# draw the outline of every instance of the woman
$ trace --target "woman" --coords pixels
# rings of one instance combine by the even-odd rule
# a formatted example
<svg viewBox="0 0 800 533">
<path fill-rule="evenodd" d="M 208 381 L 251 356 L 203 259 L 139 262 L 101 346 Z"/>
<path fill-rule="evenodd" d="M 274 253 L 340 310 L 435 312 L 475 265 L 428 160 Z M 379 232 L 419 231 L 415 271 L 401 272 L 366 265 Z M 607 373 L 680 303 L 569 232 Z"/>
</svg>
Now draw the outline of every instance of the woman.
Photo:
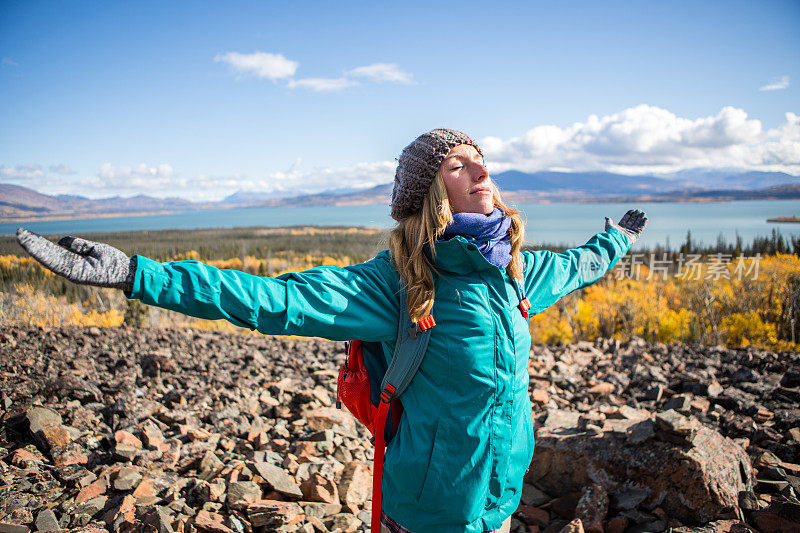
<svg viewBox="0 0 800 533">
<path fill-rule="evenodd" d="M 267 279 L 232 270 L 221 270 L 192 260 L 161 264 L 137 255 L 132 258 L 109 246 L 66 236 L 57 246 L 21 228 L 17 235 L 22 246 L 45 266 L 75 282 L 123 289 L 130 298 L 198 317 L 227 320 L 265 333 L 316 336 L 337 340 L 356 338 L 383 343 L 388 359 L 393 352 L 402 293 L 414 322 L 433 314 L 437 324 L 432 331 L 424 361 L 402 398 L 404 409 L 398 432 L 386 450 L 383 482 L 382 531 L 447 532 L 507 531 L 520 499 L 523 476 L 530 463 L 534 446 L 527 366 L 531 341 L 523 299 L 527 296 L 533 313 L 541 312 L 567 293 L 596 281 L 624 255 L 641 232 L 647 219 L 641 211 L 629 211 L 617 225 L 607 218 L 605 231 L 594 236 L 586 245 L 558 254 L 547 251 L 520 252 L 524 228 L 517 211 L 505 206 L 486 169 L 478 144 L 461 132 L 439 128 L 418 137 L 400 154 L 390 212 L 399 223 L 390 236 L 389 249 L 366 263 L 345 268 L 321 267 Z"/>
</svg>

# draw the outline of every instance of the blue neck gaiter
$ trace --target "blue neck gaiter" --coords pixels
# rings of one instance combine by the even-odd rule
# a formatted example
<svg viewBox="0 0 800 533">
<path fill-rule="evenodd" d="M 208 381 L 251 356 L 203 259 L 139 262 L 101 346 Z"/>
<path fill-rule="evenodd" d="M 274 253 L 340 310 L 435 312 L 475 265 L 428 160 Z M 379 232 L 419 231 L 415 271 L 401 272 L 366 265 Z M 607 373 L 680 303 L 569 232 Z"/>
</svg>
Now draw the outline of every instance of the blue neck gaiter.
<svg viewBox="0 0 800 533">
<path fill-rule="evenodd" d="M 442 236 L 441 241 L 449 240 L 460 235 L 469 242 L 476 245 L 478 249 L 489 262 L 502 270 L 511 262 L 511 245 L 508 233 L 511 223 L 511 218 L 506 216 L 500 208 L 495 208 L 493 212 L 488 215 L 484 215 L 480 213 L 453 213 L 453 223 L 447 226 Z"/>
</svg>

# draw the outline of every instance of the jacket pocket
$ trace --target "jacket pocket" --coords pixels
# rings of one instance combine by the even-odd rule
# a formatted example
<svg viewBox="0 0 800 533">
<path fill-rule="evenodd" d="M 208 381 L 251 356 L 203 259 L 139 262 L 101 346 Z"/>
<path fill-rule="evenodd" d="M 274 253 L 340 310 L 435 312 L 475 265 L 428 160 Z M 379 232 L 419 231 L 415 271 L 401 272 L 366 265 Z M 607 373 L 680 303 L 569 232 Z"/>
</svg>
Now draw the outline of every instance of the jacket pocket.
<svg viewBox="0 0 800 533">
<path fill-rule="evenodd" d="M 438 425 L 429 464 L 419 498 L 419 506 L 440 516 L 447 522 L 465 524 L 475 520 L 483 510 L 486 503 L 491 472 L 491 455 L 485 435 L 480 432 L 471 434 L 468 430 L 469 418 L 441 420 Z M 448 501 L 449 505 L 443 510 L 441 501 Z"/>
<path fill-rule="evenodd" d="M 433 487 L 437 474 L 432 471 L 438 464 L 434 461 L 442 454 L 441 449 L 443 446 L 443 441 L 442 430 L 443 424 L 440 422 L 437 426 L 434 436 L 434 440 L 432 449 L 425 472 L 423 483 L 420 492 L 418 496 L 418 500 L 423 503 L 426 501 L 426 496 L 428 496 L 434 491 Z"/>
</svg>

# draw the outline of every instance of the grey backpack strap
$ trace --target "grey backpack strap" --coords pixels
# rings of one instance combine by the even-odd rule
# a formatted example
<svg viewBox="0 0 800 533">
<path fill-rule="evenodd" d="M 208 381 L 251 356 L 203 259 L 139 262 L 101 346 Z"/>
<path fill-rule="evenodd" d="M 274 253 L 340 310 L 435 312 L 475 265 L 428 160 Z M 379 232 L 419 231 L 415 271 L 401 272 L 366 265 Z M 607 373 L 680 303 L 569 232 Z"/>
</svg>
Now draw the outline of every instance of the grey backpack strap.
<svg viewBox="0 0 800 533">
<path fill-rule="evenodd" d="M 524 318 L 528 319 L 529 315 L 530 303 L 525 294 L 524 285 L 522 281 L 517 278 L 513 278 L 513 283 L 518 297 L 520 301 L 518 307 Z"/>
<path fill-rule="evenodd" d="M 413 323 L 407 310 L 406 291 L 402 290 L 400 297 L 401 301 L 396 345 L 394 353 L 381 385 L 382 397 L 388 388 L 388 399 L 401 395 L 408 386 L 416 373 L 424 357 L 430 336 L 431 328 L 422 330 L 418 324 Z"/>
</svg>

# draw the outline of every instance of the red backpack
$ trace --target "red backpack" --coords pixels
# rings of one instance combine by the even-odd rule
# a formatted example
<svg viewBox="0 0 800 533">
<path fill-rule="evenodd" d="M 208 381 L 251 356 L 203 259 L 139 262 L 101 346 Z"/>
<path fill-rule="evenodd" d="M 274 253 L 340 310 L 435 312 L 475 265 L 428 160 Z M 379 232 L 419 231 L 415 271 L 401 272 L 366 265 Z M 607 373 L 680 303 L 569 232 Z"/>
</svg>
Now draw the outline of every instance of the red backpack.
<svg viewBox="0 0 800 533">
<path fill-rule="evenodd" d="M 348 345 L 346 361 L 340 369 L 337 386 L 337 408 L 343 403 L 354 416 L 366 426 L 374 437 L 373 441 L 375 448 L 374 458 L 371 526 L 372 533 L 380 533 L 383 464 L 386 444 L 395 436 L 403 410 L 399 397 L 407 388 L 417 371 L 424 357 L 431 332 L 436 323 L 432 316 L 428 315 L 417 323 L 412 322 L 407 310 L 406 295 L 404 290 L 400 297 L 400 317 L 394 354 L 388 367 L 385 360 L 381 343 L 353 340 Z M 515 288 L 520 300 L 518 307 L 527 320 L 530 306 L 521 283 L 515 279 Z M 390 416 L 392 424 L 386 423 Z"/>
<path fill-rule="evenodd" d="M 417 323 L 412 322 L 407 310 L 404 290 L 400 296 L 401 306 L 395 350 L 390 365 L 386 365 L 381 343 L 356 340 L 350 342 L 347 351 L 347 359 L 340 369 L 337 386 L 337 408 L 343 403 L 354 416 L 366 426 L 374 437 L 375 452 L 374 457 L 371 530 L 376 533 L 380 532 L 380 522 L 382 491 L 382 476 L 385 445 L 395 436 L 402 413 L 402 405 L 398 399 L 410 383 L 424 357 L 431 331 L 435 323 L 433 317 L 429 315 Z M 390 415 L 392 424 L 385 424 Z"/>
</svg>

